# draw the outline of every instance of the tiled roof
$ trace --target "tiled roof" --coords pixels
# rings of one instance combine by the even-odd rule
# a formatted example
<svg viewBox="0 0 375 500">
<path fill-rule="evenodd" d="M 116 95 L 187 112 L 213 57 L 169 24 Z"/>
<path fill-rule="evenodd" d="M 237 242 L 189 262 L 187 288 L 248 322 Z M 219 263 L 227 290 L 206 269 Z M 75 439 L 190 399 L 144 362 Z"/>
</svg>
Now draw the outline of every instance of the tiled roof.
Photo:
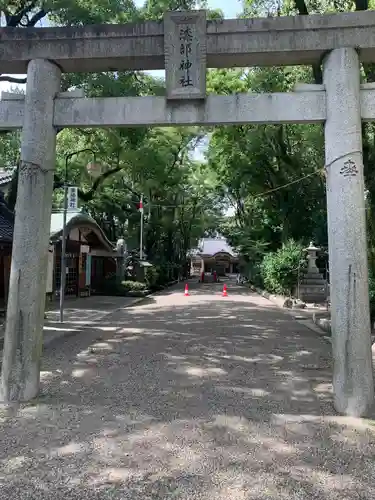
<svg viewBox="0 0 375 500">
<path fill-rule="evenodd" d="M 8 184 L 11 182 L 13 174 L 13 170 L 0 170 L 0 186 Z"/>
<path fill-rule="evenodd" d="M 197 251 L 193 251 L 193 253 L 199 253 L 204 255 L 208 255 L 212 256 L 218 253 L 224 252 L 229 254 L 233 256 L 237 255 L 235 251 L 230 247 L 225 238 L 203 238 L 199 243 Z"/>
<path fill-rule="evenodd" d="M 68 211 L 67 214 L 67 220 L 66 218 L 67 227 L 71 226 L 75 224 L 80 224 L 84 225 L 88 223 L 92 226 L 96 227 L 102 241 L 109 251 L 113 250 L 114 246 L 107 238 L 101 227 L 97 223 L 94 219 L 87 214 L 78 209 L 77 211 Z M 63 229 L 63 212 L 56 212 L 51 214 L 50 233 L 50 238 L 54 239 L 62 233 Z"/>
<path fill-rule="evenodd" d="M 13 230 L 13 223 L 9 221 L 1 214 L 0 215 L 0 242 L 12 242 Z"/>
<path fill-rule="evenodd" d="M 0 242 L 12 242 L 13 234 L 14 216 L 13 212 L 8 209 L 5 204 L 3 195 L 1 192 L 0 197 Z"/>
<path fill-rule="evenodd" d="M 4 198 L 4 194 L 0 191 L 0 242 L 12 242 L 14 221 L 14 213 L 7 208 Z M 66 220 L 68 228 L 70 223 L 72 224 L 77 223 L 89 223 L 94 226 L 96 226 L 103 242 L 110 250 L 113 250 L 113 245 L 106 237 L 103 231 L 93 218 L 79 210 L 75 211 L 68 211 Z M 63 228 L 63 212 L 56 213 L 52 213 L 50 225 L 50 237 L 52 238 L 62 232 Z"/>
</svg>

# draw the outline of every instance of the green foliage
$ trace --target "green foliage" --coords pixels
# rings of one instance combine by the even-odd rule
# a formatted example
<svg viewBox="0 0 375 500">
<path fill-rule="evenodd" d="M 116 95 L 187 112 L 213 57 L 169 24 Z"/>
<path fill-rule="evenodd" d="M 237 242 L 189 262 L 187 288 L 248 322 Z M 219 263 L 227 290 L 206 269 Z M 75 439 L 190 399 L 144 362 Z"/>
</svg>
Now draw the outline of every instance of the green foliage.
<svg viewBox="0 0 375 500">
<path fill-rule="evenodd" d="M 212 133 L 207 155 L 209 166 L 215 173 L 218 194 L 232 210 L 234 216 L 223 219 L 220 230 L 227 238 L 232 246 L 237 249 L 243 258 L 252 278 L 257 275 L 258 264 L 266 251 L 274 251 L 291 238 L 297 241 L 313 239 L 319 245 L 327 245 L 326 224 L 325 179 L 322 167 L 324 163 L 322 127 L 311 125 L 248 125 L 242 126 L 216 127 Z M 311 71 L 305 68 L 256 68 L 249 70 L 227 70 L 211 71 L 208 79 L 210 91 L 225 93 L 246 92 L 275 92 L 291 90 L 298 81 L 312 81 Z"/>
<path fill-rule="evenodd" d="M 116 296 L 144 296 L 147 287 L 146 283 L 135 281 L 129 280 L 123 281 L 119 283 L 116 276 L 111 276 L 103 281 L 95 292 L 95 293 L 99 295 Z"/>
<path fill-rule="evenodd" d="M 148 260 L 159 266 L 156 281 L 163 285 L 186 270 L 187 252 L 205 232 L 217 226 L 217 219 L 220 213 L 220 206 L 210 174 L 203 166 L 192 160 L 191 152 L 206 132 L 196 127 L 188 127 L 183 129 L 138 127 L 134 128 L 80 130 L 66 129 L 58 133 L 54 201 L 53 209 L 61 209 L 63 204 L 63 186 L 66 158 L 70 153 L 88 148 L 96 152 L 96 161 L 102 164 L 104 173 L 96 180 L 90 178 L 86 170 L 86 164 L 94 159 L 91 152 L 82 152 L 73 156 L 69 161 L 68 182 L 77 186 L 81 208 L 92 216 L 103 229 L 109 239 L 114 242 L 121 237 L 125 238 L 129 250 L 139 252 L 140 228 L 140 215 L 136 208 L 142 192 L 144 196 L 144 249 Z M 205 3 L 192 0 L 145 0 L 141 7 L 137 7 L 133 0 L 38 0 L 34 2 L 0 2 L 0 9 L 8 26 L 38 26 L 47 15 L 49 24 L 60 26 L 74 26 L 103 23 L 120 23 L 147 20 L 161 20 L 165 10 L 191 9 L 197 6 L 204 8 Z M 87 97 L 165 95 L 165 81 L 142 72 L 121 71 L 116 73 L 72 74 L 63 74 L 62 90 L 82 89 Z M 12 167 L 18 162 L 19 135 L 12 133 L 0 136 L 0 150 L 4 167 Z M 17 186 L 17 173 L 8 196 L 9 205 L 14 208 Z M 220 18 L 220 11 L 211 11 L 209 17 Z"/>
<path fill-rule="evenodd" d="M 145 291 L 146 289 L 146 284 L 142 282 L 127 280 L 121 282 L 121 286 L 122 286 L 124 290 L 129 291 L 136 291 L 134 292 L 141 291 Z"/>
<path fill-rule="evenodd" d="M 20 137 L 21 135 L 20 131 L 15 131 L 6 136 L 6 138 L 0 136 L 0 169 L 11 169 L 17 165 L 19 160 Z"/>
<path fill-rule="evenodd" d="M 270 292 L 289 296 L 293 294 L 293 290 L 297 285 L 298 279 L 304 271 L 307 263 L 304 250 L 302 245 L 292 240 L 290 240 L 275 252 L 271 252 L 266 254 L 261 265 L 261 274 L 265 288 Z"/>
<path fill-rule="evenodd" d="M 374 234 L 374 219 L 369 205 L 367 212 L 368 228 L 368 255 L 369 277 L 369 292 L 370 310 L 371 324 L 373 325 L 375 321 L 375 257 Z"/>
<path fill-rule="evenodd" d="M 148 289 L 153 290 L 157 284 L 158 280 L 158 274 L 157 270 L 154 265 L 153 267 L 146 268 L 145 277 L 145 282 Z"/>
<path fill-rule="evenodd" d="M 369 290 L 370 310 L 371 324 L 374 324 L 375 318 L 375 277 L 371 274 L 370 273 L 369 282 Z"/>
<path fill-rule="evenodd" d="M 60 26 L 78 26 L 86 24 L 97 24 L 105 22 L 112 23 L 121 23 L 149 19 L 160 19 L 165 11 L 183 9 L 187 10 L 195 8 L 197 4 L 196 0 L 145 0 L 142 8 L 137 8 L 134 0 L 35 0 L 27 2 L 16 0 L 0 0 L 0 11 L 4 16 L 7 26 L 18 27 L 30 27 L 35 26 L 47 16 L 50 23 Z M 217 17 L 217 12 L 213 11 L 213 17 Z M 200 2 L 203 8 L 206 2 Z"/>
</svg>

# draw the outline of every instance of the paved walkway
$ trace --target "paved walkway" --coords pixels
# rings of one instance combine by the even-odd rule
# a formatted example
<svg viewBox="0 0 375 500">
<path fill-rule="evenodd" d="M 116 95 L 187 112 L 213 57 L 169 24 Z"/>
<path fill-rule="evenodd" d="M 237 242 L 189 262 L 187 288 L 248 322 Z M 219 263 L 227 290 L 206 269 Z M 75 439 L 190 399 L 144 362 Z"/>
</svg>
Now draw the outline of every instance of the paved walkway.
<svg viewBox="0 0 375 500">
<path fill-rule="evenodd" d="M 60 324 L 59 301 L 47 302 L 46 318 L 44 324 L 44 334 L 43 338 L 45 346 L 59 338 L 77 334 L 83 329 L 90 325 L 94 325 L 109 314 L 117 310 L 137 303 L 141 299 L 132 297 L 119 297 L 93 296 L 84 298 L 70 298 L 65 300 L 64 309 L 64 322 Z M 2 318 L 0 325 L 0 352 L 2 351 L 3 345 L 3 339 L 5 331 L 5 318 Z"/>
<path fill-rule="evenodd" d="M 19 408 L 3 409 L 0 421 L 0 497 L 15 500 L 43 499 L 222 500 L 347 500 L 375 498 L 375 430 L 374 421 L 337 417 L 332 409 L 330 380 L 331 374 L 329 344 L 268 301 L 241 288 L 230 285 L 228 298 L 222 298 L 220 285 L 191 285 L 191 297 L 183 297 L 183 285 L 104 318 L 94 327 L 86 328 L 78 335 L 49 344 L 43 360 L 42 391 L 39 400 Z"/>
</svg>

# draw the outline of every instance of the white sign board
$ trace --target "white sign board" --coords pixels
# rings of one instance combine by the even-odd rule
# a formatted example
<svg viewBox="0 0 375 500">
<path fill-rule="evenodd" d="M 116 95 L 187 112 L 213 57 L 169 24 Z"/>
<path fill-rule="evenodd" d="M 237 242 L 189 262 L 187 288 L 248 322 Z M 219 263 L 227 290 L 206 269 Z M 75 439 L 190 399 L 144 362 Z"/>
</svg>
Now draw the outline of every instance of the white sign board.
<svg viewBox="0 0 375 500">
<path fill-rule="evenodd" d="M 67 199 L 68 199 L 67 207 L 68 211 L 74 211 L 78 209 L 78 188 L 75 186 L 69 186 L 68 189 L 68 195 Z"/>
<path fill-rule="evenodd" d="M 53 280 L 54 260 L 54 248 L 56 248 L 52 245 L 49 245 L 48 256 L 47 272 L 46 293 L 52 293 L 53 291 Z"/>
</svg>

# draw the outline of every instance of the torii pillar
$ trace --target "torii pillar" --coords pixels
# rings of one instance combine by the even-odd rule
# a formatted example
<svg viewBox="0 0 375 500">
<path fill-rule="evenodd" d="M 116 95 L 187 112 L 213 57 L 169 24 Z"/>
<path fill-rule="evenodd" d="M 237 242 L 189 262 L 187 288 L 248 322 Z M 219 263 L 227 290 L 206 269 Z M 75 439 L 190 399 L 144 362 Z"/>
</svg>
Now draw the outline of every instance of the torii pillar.
<svg viewBox="0 0 375 500">
<path fill-rule="evenodd" d="M 2 370 L 0 384 L 0 401 L 6 402 L 30 400 L 38 394 L 40 375 L 40 362 L 42 350 L 43 321 L 45 304 L 48 249 L 55 161 L 56 132 L 53 125 L 54 107 L 54 99 L 60 88 L 61 71 L 54 63 L 46 60 L 39 59 L 30 61 L 27 72 L 27 86 L 25 100 L 25 110 L 22 134 L 21 157 L 19 172 L 17 200 L 16 204 L 12 256 Z"/>
<path fill-rule="evenodd" d="M 324 61 L 324 80 L 327 104 L 327 117 L 325 125 L 325 146 L 327 186 L 328 235 L 329 251 L 332 340 L 334 363 L 333 386 L 335 407 L 338 412 L 355 417 L 366 415 L 373 403 L 374 391 L 371 346 L 371 333 L 369 303 L 367 249 L 361 120 L 360 97 L 360 64 L 358 54 L 354 48 L 340 48 L 329 52 Z"/>
</svg>

